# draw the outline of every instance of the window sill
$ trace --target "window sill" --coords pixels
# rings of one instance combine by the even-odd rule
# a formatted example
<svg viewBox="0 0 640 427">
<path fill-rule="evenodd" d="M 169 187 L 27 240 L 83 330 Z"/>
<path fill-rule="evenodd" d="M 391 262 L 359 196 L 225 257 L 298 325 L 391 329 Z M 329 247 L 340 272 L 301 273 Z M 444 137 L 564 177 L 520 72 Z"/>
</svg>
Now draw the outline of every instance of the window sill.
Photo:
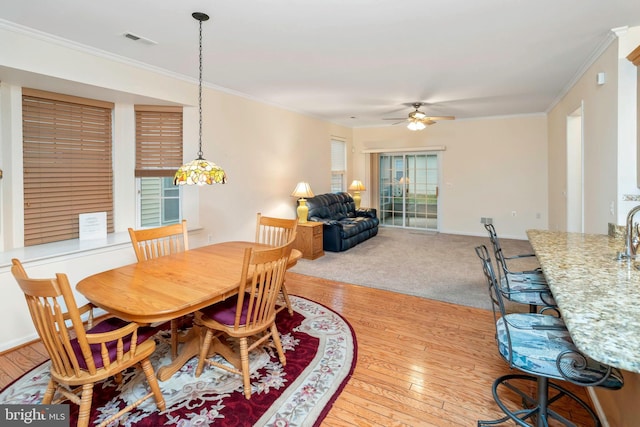
<svg viewBox="0 0 640 427">
<path fill-rule="evenodd" d="M 17 258 L 23 263 L 43 260 L 93 251 L 108 250 L 125 245 L 131 245 L 128 231 L 109 234 L 106 239 L 83 240 L 75 239 L 51 243 L 8 250 L 0 253 L 0 268 L 11 267 L 11 258 Z"/>
</svg>

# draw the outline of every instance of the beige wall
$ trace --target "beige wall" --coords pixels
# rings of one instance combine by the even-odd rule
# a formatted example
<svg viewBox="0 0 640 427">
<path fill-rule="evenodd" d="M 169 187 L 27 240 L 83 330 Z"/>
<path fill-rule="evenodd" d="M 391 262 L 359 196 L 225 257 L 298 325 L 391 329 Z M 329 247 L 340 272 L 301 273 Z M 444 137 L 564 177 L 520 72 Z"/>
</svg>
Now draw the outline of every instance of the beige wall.
<svg viewBox="0 0 640 427">
<path fill-rule="evenodd" d="M 275 107 L 222 92 L 206 91 L 206 108 L 214 112 L 206 116 L 204 128 L 207 144 L 204 150 L 207 157 L 225 168 L 228 178 L 227 185 L 185 189 L 199 192 L 200 208 L 200 224 L 211 234 L 214 241 L 232 240 L 251 237 L 255 230 L 255 216 L 257 212 L 272 216 L 295 217 L 296 199 L 289 196 L 298 181 L 307 181 L 316 195 L 330 191 L 330 140 L 333 135 L 345 139 L 350 153 L 351 130 Z"/>
<path fill-rule="evenodd" d="M 548 114 L 549 220 L 549 230 L 566 230 L 567 209 L 565 192 L 567 187 L 567 156 L 566 149 L 567 116 L 583 104 L 584 184 L 584 232 L 606 234 L 608 222 L 624 225 L 627 211 L 638 202 L 623 201 L 624 195 L 640 195 L 636 182 L 636 80 L 634 66 L 624 58 L 640 41 L 640 28 L 635 27 L 614 40 L 583 74 Z M 596 77 L 599 72 L 605 73 L 606 84 L 597 85 Z"/>
<path fill-rule="evenodd" d="M 542 115 L 500 117 L 471 120 L 442 121 L 419 132 L 408 131 L 404 125 L 380 128 L 354 129 L 354 176 L 369 176 L 369 172 L 364 170 L 367 162 L 363 151 L 374 149 L 390 149 L 443 146 L 445 150 L 440 152 L 441 183 L 439 189 L 440 232 L 471 235 L 487 235 L 480 221 L 480 217 L 491 217 L 500 235 L 511 238 L 526 239 L 526 230 L 532 228 L 547 229 L 547 130 L 546 116 Z M 366 191 L 363 195 L 363 204 L 367 203 L 371 196 Z"/>
<path fill-rule="evenodd" d="M 567 163 L 566 143 L 567 117 L 583 104 L 583 135 L 584 213 L 584 231 L 592 233 L 607 233 L 607 223 L 616 221 L 615 213 L 610 213 L 610 203 L 616 205 L 617 199 L 618 147 L 617 98 L 617 42 L 614 42 L 604 53 L 585 73 L 572 89 L 555 107 L 548 115 L 549 133 L 549 229 L 566 231 L 567 217 L 566 199 L 567 181 L 566 167 Z M 607 82 L 603 85 L 596 85 L 596 75 L 599 71 L 606 74 Z"/>
</svg>

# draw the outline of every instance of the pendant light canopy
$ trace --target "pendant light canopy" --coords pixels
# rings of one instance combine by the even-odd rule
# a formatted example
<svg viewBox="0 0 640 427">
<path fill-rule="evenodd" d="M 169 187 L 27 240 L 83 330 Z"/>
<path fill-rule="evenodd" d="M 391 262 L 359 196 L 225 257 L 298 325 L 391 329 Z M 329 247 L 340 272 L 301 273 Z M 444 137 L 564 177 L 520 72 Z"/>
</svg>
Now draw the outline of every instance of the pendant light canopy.
<svg viewBox="0 0 640 427">
<path fill-rule="evenodd" d="M 223 184 L 228 180 L 223 169 L 212 162 L 208 161 L 203 158 L 202 145 L 202 51 L 202 22 L 208 20 L 209 16 L 203 13 L 195 12 L 191 15 L 199 22 L 199 95 L 198 99 L 199 113 L 199 150 L 196 159 L 180 167 L 174 177 L 174 185 L 191 185 L 196 184 L 201 185 L 218 183 Z"/>
</svg>

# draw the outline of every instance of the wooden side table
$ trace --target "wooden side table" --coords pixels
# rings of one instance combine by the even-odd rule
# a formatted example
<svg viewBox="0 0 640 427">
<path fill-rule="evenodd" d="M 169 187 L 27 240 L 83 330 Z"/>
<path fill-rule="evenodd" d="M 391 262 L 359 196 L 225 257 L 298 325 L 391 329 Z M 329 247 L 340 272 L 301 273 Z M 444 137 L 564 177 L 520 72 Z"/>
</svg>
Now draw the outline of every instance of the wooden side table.
<svg viewBox="0 0 640 427">
<path fill-rule="evenodd" d="M 298 223 L 297 230 L 296 240 L 293 247 L 302 253 L 302 257 L 311 260 L 318 258 L 324 255 L 323 244 L 323 223 L 319 222 L 308 222 L 304 223 Z"/>
</svg>

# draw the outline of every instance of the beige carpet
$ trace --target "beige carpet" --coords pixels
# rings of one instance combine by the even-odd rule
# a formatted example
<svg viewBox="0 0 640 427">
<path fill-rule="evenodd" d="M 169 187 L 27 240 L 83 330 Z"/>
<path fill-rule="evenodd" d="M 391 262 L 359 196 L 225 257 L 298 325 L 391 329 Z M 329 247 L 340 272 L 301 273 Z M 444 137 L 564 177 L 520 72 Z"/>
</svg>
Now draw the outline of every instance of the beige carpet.
<svg viewBox="0 0 640 427">
<path fill-rule="evenodd" d="M 490 303 L 486 281 L 483 275 L 481 263 L 474 250 L 477 245 L 485 244 L 493 255 L 488 237 L 467 236 L 394 228 L 380 227 L 378 235 L 344 252 L 325 252 L 325 256 L 312 261 L 303 259 L 289 271 L 297 273 L 343 282 L 398 292 L 477 308 L 490 309 Z M 529 242 L 525 240 L 501 239 L 501 245 L 506 256 L 533 252 Z M 535 265 L 530 261 L 521 267 L 528 268 Z"/>
</svg>

